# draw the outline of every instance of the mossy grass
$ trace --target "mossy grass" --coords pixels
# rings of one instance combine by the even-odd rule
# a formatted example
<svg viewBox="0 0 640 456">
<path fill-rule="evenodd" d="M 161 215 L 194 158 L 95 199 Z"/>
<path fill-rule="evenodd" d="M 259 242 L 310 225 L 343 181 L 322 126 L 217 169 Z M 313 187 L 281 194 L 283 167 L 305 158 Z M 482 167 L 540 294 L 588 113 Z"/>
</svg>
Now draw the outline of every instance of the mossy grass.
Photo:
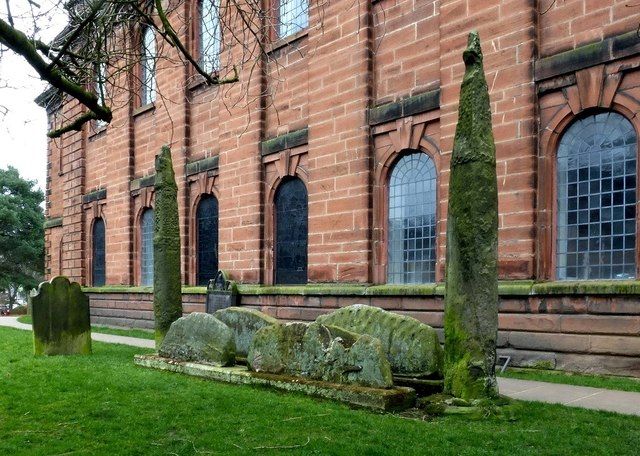
<svg viewBox="0 0 640 456">
<path fill-rule="evenodd" d="M 543 369 L 521 368 L 509 368 L 504 372 L 499 374 L 499 376 L 510 378 L 574 385 L 625 391 L 634 392 L 640 392 L 640 379 L 636 378 L 615 376 L 593 375 L 573 373 L 562 371 L 558 371 Z"/>
<path fill-rule="evenodd" d="M 106 326 L 92 325 L 91 328 L 92 332 L 122 336 L 140 338 L 152 340 L 154 339 L 154 334 L 151 330 L 116 328 Z M 24 315 L 17 318 L 18 322 L 26 324 L 32 324 L 32 319 L 30 315 Z"/>
<path fill-rule="evenodd" d="M 504 454 L 517 455 L 544 454 L 582 455 L 589 454 L 636 454 L 640 444 L 640 421 L 637 417 L 537 403 L 521 403 L 510 420 L 492 415 L 478 419 L 461 416 L 428 417 L 422 410 L 416 410 L 416 419 L 404 419 L 394 414 L 379 414 L 353 409 L 338 403 L 258 388 L 224 384 L 133 366 L 133 354 L 151 352 L 140 348 L 95 343 L 92 357 L 33 357 L 30 333 L 9 328 L 0 328 L 0 359 L 3 393 L 0 397 L 0 415 L 3 419 L 0 454 L 23 455 L 67 454 L 110 454 L 181 455 L 214 454 L 236 455 L 268 453 L 342 455 Z"/>
</svg>

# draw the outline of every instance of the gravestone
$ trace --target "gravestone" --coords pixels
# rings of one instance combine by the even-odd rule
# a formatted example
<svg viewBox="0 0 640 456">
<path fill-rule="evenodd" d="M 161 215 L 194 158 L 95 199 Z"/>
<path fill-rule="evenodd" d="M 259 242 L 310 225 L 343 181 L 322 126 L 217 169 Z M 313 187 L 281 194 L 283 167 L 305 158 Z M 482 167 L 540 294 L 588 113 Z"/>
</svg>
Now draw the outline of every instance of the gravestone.
<svg viewBox="0 0 640 456">
<path fill-rule="evenodd" d="M 495 146 L 492 131 L 489 95 L 483 68 L 483 57 L 477 32 L 471 32 L 468 39 L 468 46 L 463 55 L 466 69 L 460 93 L 459 114 L 451 160 L 447 228 L 445 315 L 444 321 L 445 337 L 445 392 L 457 397 L 469 400 L 497 397 L 498 393 L 495 371 L 498 318 L 497 244 L 498 240 L 498 205 Z"/>
<path fill-rule="evenodd" d="M 89 298 L 83 293 L 79 284 L 75 282 L 70 282 L 64 275 L 53 278 L 50 282 L 44 282 L 39 285 L 37 294 L 31 297 L 31 305 L 34 341 L 34 354 L 39 355 L 58 355 L 91 354 L 91 336 Z"/>
<path fill-rule="evenodd" d="M 217 273 L 215 278 L 210 280 L 207 288 L 206 303 L 206 312 L 212 314 L 219 310 L 238 305 L 239 301 L 239 295 L 234 282 L 228 280 L 226 273 L 220 269 Z"/>
</svg>

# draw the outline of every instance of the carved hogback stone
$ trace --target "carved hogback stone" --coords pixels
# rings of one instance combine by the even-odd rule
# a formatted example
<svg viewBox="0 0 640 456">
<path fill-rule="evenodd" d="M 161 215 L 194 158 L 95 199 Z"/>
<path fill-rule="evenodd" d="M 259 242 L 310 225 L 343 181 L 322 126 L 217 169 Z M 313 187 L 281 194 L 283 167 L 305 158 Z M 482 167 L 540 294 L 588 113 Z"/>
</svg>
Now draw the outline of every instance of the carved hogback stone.
<svg viewBox="0 0 640 456">
<path fill-rule="evenodd" d="M 36 295 L 31 297 L 34 343 L 34 351 L 36 355 L 56 355 L 91 354 L 91 335 L 89 301 L 87 296 L 83 293 L 79 284 L 75 282 L 71 282 L 65 277 L 59 276 L 40 284 Z"/>
<path fill-rule="evenodd" d="M 159 349 L 159 356 L 182 361 L 189 361 L 213 364 L 221 366 L 232 366 L 235 362 L 235 346 L 233 333 L 230 328 L 210 314 L 194 312 L 175 321 L 165 336 Z"/>
<path fill-rule="evenodd" d="M 329 314 L 318 317 L 316 321 L 323 324 L 337 326 L 359 334 L 367 334 L 380 340 L 394 374 L 419 377 L 440 376 L 442 372 L 443 354 L 435 329 L 413 318 L 396 314 L 376 307 L 360 304 L 356 304 L 338 310 Z"/>
<path fill-rule="evenodd" d="M 387 388 L 393 385 L 391 367 L 382 348 L 380 341 L 369 336 L 352 333 L 340 328 L 313 323 L 295 323 L 272 325 L 261 329 L 257 332 L 249 351 L 248 360 L 250 369 L 259 372 L 290 375 L 336 383 L 344 383 L 370 387 Z"/>
<path fill-rule="evenodd" d="M 238 307 L 230 307 L 228 308 L 219 310 L 215 312 L 214 316 L 228 326 L 234 334 L 236 350 L 236 356 L 247 357 L 250 345 L 257 331 L 263 327 L 278 324 L 278 320 L 257 310 L 253 309 Z"/>
</svg>

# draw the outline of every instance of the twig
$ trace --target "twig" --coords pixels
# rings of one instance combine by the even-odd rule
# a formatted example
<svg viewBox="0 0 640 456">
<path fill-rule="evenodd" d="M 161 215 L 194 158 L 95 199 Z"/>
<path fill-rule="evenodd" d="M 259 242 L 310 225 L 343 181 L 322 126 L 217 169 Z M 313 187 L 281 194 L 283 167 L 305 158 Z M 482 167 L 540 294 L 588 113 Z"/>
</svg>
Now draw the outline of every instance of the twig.
<svg viewBox="0 0 640 456">
<path fill-rule="evenodd" d="M 303 444 L 296 445 L 282 446 L 260 446 L 252 448 L 255 450 L 268 449 L 293 449 L 303 447 L 309 444 L 310 442 L 310 437 L 308 437 L 307 442 Z"/>
<path fill-rule="evenodd" d="M 307 416 L 299 416 L 287 418 L 283 419 L 283 421 L 291 421 L 306 418 L 318 417 L 327 416 L 331 414 L 329 413 L 325 413 L 323 414 L 319 414 Z"/>
</svg>

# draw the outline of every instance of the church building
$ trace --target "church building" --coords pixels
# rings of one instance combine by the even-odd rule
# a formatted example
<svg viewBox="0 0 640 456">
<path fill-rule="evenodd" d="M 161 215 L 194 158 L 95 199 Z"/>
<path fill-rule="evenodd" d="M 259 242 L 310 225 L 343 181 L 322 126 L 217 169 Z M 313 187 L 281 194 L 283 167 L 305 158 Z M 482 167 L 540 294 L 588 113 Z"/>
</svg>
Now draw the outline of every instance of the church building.
<svg viewBox="0 0 640 456">
<path fill-rule="evenodd" d="M 638 133 L 640 129 L 640 7 L 619 0 L 413 0 L 331 1 L 284 0 L 269 6 L 286 26 L 274 27 L 264 57 L 240 68 L 237 84 L 206 86 L 189 65 L 147 65 L 143 59 L 129 88 L 134 95 L 114 100 L 111 124 L 94 123 L 49 141 L 46 215 L 46 278 L 62 274 L 82 284 L 90 296 L 93 321 L 104 324 L 152 327 L 154 157 L 165 143 L 171 146 L 178 188 L 184 312 L 204 311 L 205 285 L 221 269 L 239 284 L 240 305 L 254 307 L 283 320 L 311 320 L 338 307 L 359 303 L 383 307 L 442 329 L 448 181 L 467 34 L 478 29 L 482 43 L 496 145 L 499 204 L 500 352 L 513 365 L 640 376 L 640 255 L 638 213 Z M 176 14 L 194 19 L 179 31 L 207 69 L 214 71 L 235 50 L 216 45 L 215 0 L 181 1 Z M 81 109 L 74 103 L 52 103 L 46 92 L 38 100 L 47 108 L 51 125 Z M 149 28 L 139 30 L 142 53 L 175 52 L 155 47 L 156 36 Z"/>
</svg>

